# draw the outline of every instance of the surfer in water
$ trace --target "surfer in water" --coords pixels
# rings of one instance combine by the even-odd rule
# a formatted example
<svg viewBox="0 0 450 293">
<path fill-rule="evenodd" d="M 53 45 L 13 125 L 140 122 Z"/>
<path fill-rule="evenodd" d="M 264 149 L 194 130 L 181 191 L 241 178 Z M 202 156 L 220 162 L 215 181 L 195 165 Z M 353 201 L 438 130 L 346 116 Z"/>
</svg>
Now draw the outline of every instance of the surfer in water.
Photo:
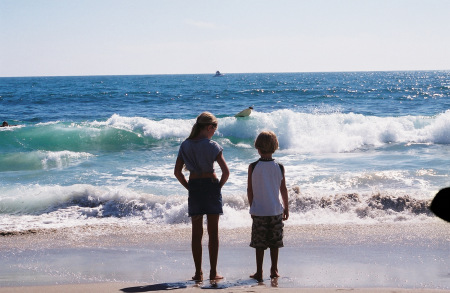
<svg viewBox="0 0 450 293">
<path fill-rule="evenodd" d="M 236 114 L 235 117 L 246 117 L 250 115 L 253 109 L 253 107 L 250 107 Z"/>
<path fill-rule="evenodd" d="M 0 124 L 0 127 L 5 127 L 18 126 L 16 125 L 11 125 L 9 124 L 5 121 L 4 120 L 1 126 Z"/>
</svg>

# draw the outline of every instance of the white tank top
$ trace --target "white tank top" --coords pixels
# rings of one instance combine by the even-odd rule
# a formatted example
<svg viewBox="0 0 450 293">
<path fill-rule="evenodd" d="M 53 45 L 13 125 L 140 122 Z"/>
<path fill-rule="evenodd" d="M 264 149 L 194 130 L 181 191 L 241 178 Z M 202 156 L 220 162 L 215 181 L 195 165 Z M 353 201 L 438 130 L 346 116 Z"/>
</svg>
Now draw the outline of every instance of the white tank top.
<svg viewBox="0 0 450 293">
<path fill-rule="evenodd" d="M 252 164 L 253 168 L 252 175 L 253 202 L 250 208 L 250 214 L 257 216 L 271 216 L 283 214 L 283 207 L 281 203 L 279 193 L 281 182 L 283 178 L 283 173 L 284 169 L 283 165 L 274 160 L 266 161 L 260 159 Z"/>
</svg>

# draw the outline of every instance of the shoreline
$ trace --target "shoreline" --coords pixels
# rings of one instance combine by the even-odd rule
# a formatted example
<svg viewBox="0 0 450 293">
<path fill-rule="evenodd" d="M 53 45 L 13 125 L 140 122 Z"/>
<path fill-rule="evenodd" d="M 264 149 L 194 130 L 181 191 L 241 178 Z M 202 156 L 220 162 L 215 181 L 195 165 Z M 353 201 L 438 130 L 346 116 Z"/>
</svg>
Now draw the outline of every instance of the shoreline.
<svg viewBox="0 0 450 293">
<path fill-rule="evenodd" d="M 241 292 L 274 292 L 285 293 L 302 292 L 325 293 L 340 292 L 369 293 L 391 293 L 396 292 L 401 293 L 405 292 L 438 293 L 449 292 L 449 290 L 431 289 L 427 289 L 379 288 L 350 288 L 346 287 L 340 288 L 286 288 L 268 287 L 260 285 L 254 286 L 247 286 L 227 288 L 216 288 L 209 286 L 202 287 L 194 285 L 184 287 L 184 284 L 169 284 L 167 283 L 151 285 L 145 285 L 133 283 L 95 283 L 93 284 L 59 285 L 45 286 L 9 287 L 0 288 L 0 293 L 58 293 L 63 292 L 67 293 L 84 292 L 112 293 L 135 292 L 156 292 L 169 290 L 173 292 L 186 292 L 184 293 L 198 292 L 202 289 L 208 289 L 209 291 L 226 293 Z"/>
<path fill-rule="evenodd" d="M 164 247 L 176 245 L 190 245 L 191 225 L 182 225 L 171 227 L 149 227 L 149 225 L 123 225 L 113 224 L 111 225 L 88 225 L 57 229 L 40 229 L 11 232 L 0 232 L 0 252 L 9 249 L 48 249 L 64 247 L 76 248 L 95 247 L 101 248 L 114 247 L 142 247 L 149 246 Z M 301 246 L 310 243 L 334 243 L 346 245 L 383 243 L 382 244 L 402 245 L 411 242 L 421 243 L 434 242 L 450 242 L 450 231 L 447 223 L 437 218 L 435 220 L 424 223 L 404 223 L 350 224 L 317 224 L 291 225 L 285 221 L 284 234 L 285 244 L 290 245 Z M 251 227 L 227 228 L 219 227 L 221 245 L 232 246 L 248 246 L 250 239 Z M 204 234 L 203 242 L 207 241 L 206 224 Z"/>
<path fill-rule="evenodd" d="M 406 290 L 450 290 L 450 232 L 447 223 L 438 220 L 432 223 L 413 224 L 409 223 L 366 225 L 323 225 L 285 226 L 285 247 L 280 250 L 279 262 L 280 276 L 277 288 L 270 287 L 272 281 L 265 275 L 263 288 L 247 277 L 255 270 L 254 250 L 249 247 L 249 228 L 225 229 L 220 230 L 219 272 L 227 278 L 221 284 L 221 292 L 253 290 L 284 290 L 314 288 L 320 292 L 335 292 L 322 290 L 369 290 L 387 290 L 391 288 Z M 184 286 L 185 290 L 197 290 L 192 281 L 187 281 L 193 273 L 193 264 L 190 249 L 190 227 L 186 225 L 157 231 L 145 226 L 86 226 L 67 229 L 34 231 L 29 233 L 0 236 L 0 258 L 2 262 L 0 286 L 12 290 L 48 286 L 73 286 L 75 290 L 84 284 L 96 293 L 109 288 L 122 289 L 114 286 L 127 283 L 131 287 L 146 286 L 152 288 Z M 207 234 L 205 230 L 203 258 L 204 271 L 208 270 Z M 270 260 L 269 253 L 265 254 L 264 273 L 269 272 Z M 203 283 L 204 289 L 214 289 Z"/>
</svg>

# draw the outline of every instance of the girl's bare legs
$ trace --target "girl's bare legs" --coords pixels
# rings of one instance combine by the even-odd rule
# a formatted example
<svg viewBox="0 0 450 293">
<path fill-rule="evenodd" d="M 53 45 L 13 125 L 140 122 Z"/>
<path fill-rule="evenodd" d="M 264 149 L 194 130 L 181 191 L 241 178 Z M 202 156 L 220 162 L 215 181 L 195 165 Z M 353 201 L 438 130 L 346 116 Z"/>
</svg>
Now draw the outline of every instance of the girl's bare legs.
<svg viewBox="0 0 450 293">
<path fill-rule="evenodd" d="M 196 215 L 191 217 L 192 227 L 192 240 L 191 244 L 192 252 L 193 257 L 195 266 L 195 275 L 191 278 L 196 281 L 203 281 L 202 264 L 202 247 L 203 225 L 203 215 Z"/>
<path fill-rule="evenodd" d="M 210 280 L 214 280 L 223 279 L 223 277 L 217 274 L 217 263 L 218 259 L 219 241 L 218 225 L 219 219 L 219 214 L 211 214 L 207 216 L 207 226 L 209 238 L 209 242 L 208 246 L 209 248 L 210 268 L 211 266 L 210 275 Z"/>
</svg>

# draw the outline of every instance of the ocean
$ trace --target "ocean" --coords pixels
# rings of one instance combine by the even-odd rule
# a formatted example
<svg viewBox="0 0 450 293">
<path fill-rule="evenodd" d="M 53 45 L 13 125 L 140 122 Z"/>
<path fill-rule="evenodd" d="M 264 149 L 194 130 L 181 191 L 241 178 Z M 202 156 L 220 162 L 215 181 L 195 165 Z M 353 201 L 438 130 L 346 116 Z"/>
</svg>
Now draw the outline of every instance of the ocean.
<svg viewBox="0 0 450 293">
<path fill-rule="evenodd" d="M 251 227 L 246 196 L 247 167 L 259 157 L 252 144 L 258 133 L 264 130 L 273 130 L 279 138 L 280 148 L 273 156 L 285 166 L 291 215 L 285 225 L 298 226 L 313 224 L 368 225 L 383 223 L 431 223 L 437 220 L 428 209 L 430 201 L 439 189 L 450 185 L 450 71 L 409 71 L 405 72 L 373 72 L 228 74 L 215 78 L 212 74 L 188 75 L 45 77 L 0 78 L 0 119 L 16 126 L 0 128 L 0 232 L 11 232 L 78 227 L 86 225 L 148 225 L 149 229 L 188 225 L 187 206 L 187 192 L 173 176 L 173 169 L 180 143 L 188 136 L 197 115 L 208 110 L 219 118 L 219 127 L 213 139 L 222 145 L 231 174 L 223 190 L 224 212 L 219 225 L 224 228 Z M 235 118 L 234 114 L 250 106 L 255 108 L 249 117 Z"/>
</svg>

